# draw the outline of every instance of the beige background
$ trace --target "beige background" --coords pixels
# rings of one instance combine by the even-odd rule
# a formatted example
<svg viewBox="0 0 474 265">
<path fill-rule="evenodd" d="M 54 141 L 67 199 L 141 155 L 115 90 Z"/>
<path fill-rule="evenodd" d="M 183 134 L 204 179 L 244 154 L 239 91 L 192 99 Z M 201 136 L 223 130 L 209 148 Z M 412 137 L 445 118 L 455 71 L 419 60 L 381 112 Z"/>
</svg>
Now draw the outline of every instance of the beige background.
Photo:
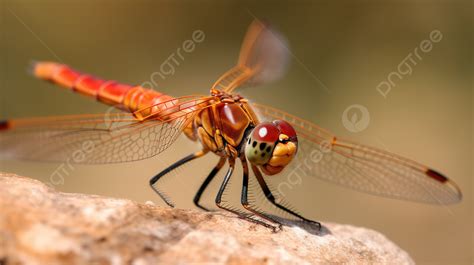
<svg viewBox="0 0 474 265">
<path fill-rule="evenodd" d="M 150 80 L 150 75 L 197 29 L 206 33 L 205 41 L 197 45 L 193 52 L 185 55 L 174 75 L 159 82 L 160 90 L 175 95 L 206 93 L 215 79 L 235 62 L 243 35 L 254 16 L 268 19 L 287 37 L 294 55 L 288 74 L 276 83 L 246 90 L 241 93 L 253 100 L 273 105 L 313 121 L 341 136 L 386 149 L 429 165 L 445 173 L 458 183 L 464 194 L 463 202 L 449 207 L 426 205 L 381 198 L 352 191 L 322 182 L 300 187 L 298 205 L 312 218 L 369 227 L 380 231 L 410 253 L 419 264 L 472 264 L 472 193 L 473 159 L 472 28 L 472 4 L 468 1 L 364 1 L 360 3 L 344 2 L 268 2 L 259 4 L 226 2 L 184 2 L 180 3 L 141 1 L 30 1 L 0 1 L 0 118 L 104 112 L 107 108 L 98 103 L 36 80 L 26 74 L 25 68 L 30 60 L 60 60 L 76 68 L 104 77 L 130 83 L 140 83 Z M 58 189 L 70 192 L 92 193 L 128 198 L 139 201 L 151 200 L 162 204 L 148 187 L 148 179 L 167 165 L 197 148 L 181 138 L 171 149 L 157 157 L 140 162 L 99 166 L 75 166 Z M 413 73 L 397 83 L 385 100 L 376 90 L 376 86 L 435 29 L 441 30 L 443 38 L 413 69 Z M 191 199 L 198 184 L 198 176 L 203 176 L 216 158 L 209 157 L 182 170 L 170 185 L 180 207 L 192 207 Z M 0 169 L 48 181 L 50 174 L 60 165 L 9 161 L 1 161 Z M 346 130 L 341 121 L 343 111 L 352 104 L 361 104 L 370 111 L 370 123 L 366 130 L 355 134 Z"/>
</svg>

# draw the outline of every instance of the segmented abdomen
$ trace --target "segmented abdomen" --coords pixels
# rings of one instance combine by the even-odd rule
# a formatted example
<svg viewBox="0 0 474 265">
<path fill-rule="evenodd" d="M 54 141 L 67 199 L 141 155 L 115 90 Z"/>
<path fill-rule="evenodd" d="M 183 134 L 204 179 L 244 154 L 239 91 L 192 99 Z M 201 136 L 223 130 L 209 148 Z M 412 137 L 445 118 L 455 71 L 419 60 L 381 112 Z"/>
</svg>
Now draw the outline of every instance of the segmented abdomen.
<svg viewBox="0 0 474 265">
<path fill-rule="evenodd" d="M 74 70 L 66 65 L 52 62 L 38 62 L 33 65 L 33 74 L 38 78 L 50 81 L 73 91 L 95 98 L 99 101 L 131 112 L 160 103 L 168 101 L 174 98 L 150 89 L 146 89 L 141 86 L 135 86 L 119 83 L 115 81 L 99 79 L 87 74 L 84 74 Z"/>
</svg>

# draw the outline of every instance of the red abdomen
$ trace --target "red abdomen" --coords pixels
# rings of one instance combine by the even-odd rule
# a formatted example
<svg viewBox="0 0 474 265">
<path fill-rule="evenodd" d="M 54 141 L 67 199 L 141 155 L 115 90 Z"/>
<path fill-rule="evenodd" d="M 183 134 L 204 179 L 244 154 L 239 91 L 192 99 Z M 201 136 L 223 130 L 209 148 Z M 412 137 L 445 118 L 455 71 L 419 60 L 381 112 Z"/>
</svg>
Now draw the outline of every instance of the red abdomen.
<svg viewBox="0 0 474 265">
<path fill-rule="evenodd" d="M 97 100 L 105 103 L 131 112 L 163 102 L 168 101 L 174 98 L 150 89 L 146 89 L 140 86 L 135 86 L 119 83 L 115 81 L 98 79 L 90 75 L 81 73 L 72 69 L 66 65 L 52 62 L 38 62 L 33 65 L 33 74 L 37 77 L 41 79 L 47 80 L 87 96 L 96 98 Z"/>
</svg>

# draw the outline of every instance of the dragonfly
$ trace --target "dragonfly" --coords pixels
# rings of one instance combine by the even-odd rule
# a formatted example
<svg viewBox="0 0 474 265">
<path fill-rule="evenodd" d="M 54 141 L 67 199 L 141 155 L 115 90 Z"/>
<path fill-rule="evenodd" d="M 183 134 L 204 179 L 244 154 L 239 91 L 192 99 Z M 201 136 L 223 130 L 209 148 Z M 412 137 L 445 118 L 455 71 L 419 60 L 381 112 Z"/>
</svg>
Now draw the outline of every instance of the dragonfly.
<svg viewBox="0 0 474 265">
<path fill-rule="evenodd" d="M 191 161 L 212 153 L 218 157 L 218 162 L 202 182 L 193 199 L 195 205 L 205 211 L 214 210 L 203 205 L 201 197 L 219 172 L 227 168 L 215 198 L 216 208 L 231 212 L 242 218 L 275 230 L 280 229 L 285 220 L 299 221 L 321 227 L 320 223 L 304 216 L 270 181 L 275 176 L 297 176 L 301 178 L 315 178 L 331 182 L 360 191 L 380 196 L 425 203 L 444 205 L 461 201 L 462 193 L 457 184 L 436 170 L 414 161 L 382 150 L 343 139 L 309 121 L 274 107 L 250 101 L 234 91 L 273 82 L 284 74 L 288 64 L 290 51 L 282 35 L 266 22 L 255 20 L 249 27 L 242 44 L 237 64 L 218 78 L 211 87 L 209 94 L 175 97 L 138 85 L 130 85 L 103 79 L 79 72 L 64 64 L 52 62 L 36 62 L 32 68 L 32 75 L 117 108 L 118 112 L 86 115 L 74 115 L 4 120 L 0 122 L 0 157 L 4 159 L 20 159 L 38 161 L 66 161 L 76 152 L 87 147 L 89 151 L 74 162 L 81 164 L 100 164 L 129 162 L 150 158 L 159 154 L 173 145 L 179 136 L 184 134 L 189 140 L 200 143 L 200 150 L 189 154 L 152 177 L 148 183 L 167 205 L 174 207 L 174 201 L 162 188 L 161 183 L 172 172 Z M 237 166 L 242 168 L 240 204 L 232 203 L 226 198 L 230 181 Z"/>
</svg>

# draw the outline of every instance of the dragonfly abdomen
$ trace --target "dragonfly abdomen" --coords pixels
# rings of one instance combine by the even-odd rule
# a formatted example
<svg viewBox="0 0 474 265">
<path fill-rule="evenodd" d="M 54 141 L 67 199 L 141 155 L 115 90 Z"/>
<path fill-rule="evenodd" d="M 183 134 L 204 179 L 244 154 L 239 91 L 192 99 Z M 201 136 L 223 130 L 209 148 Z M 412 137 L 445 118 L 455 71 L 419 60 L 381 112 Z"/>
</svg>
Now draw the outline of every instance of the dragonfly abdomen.
<svg viewBox="0 0 474 265">
<path fill-rule="evenodd" d="M 110 80 L 103 80 L 90 75 L 81 73 L 63 64 L 51 62 L 35 62 L 32 68 L 33 74 L 38 78 L 49 81 L 78 93 L 91 97 L 106 104 L 110 105 L 133 112 L 146 107 L 174 99 L 172 97 L 150 89 L 146 89 L 141 86 L 134 86 L 120 83 Z"/>
</svg>

